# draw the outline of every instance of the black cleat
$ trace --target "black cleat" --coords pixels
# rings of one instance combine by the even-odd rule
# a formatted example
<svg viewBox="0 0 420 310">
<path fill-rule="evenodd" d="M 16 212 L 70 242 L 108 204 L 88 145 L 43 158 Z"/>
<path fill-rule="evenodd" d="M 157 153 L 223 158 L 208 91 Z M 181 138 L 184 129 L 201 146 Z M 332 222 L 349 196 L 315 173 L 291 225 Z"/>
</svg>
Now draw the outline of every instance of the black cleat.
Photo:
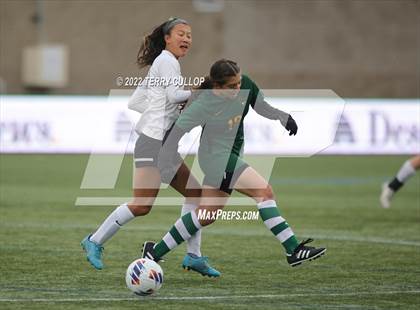
<svg viewBox="0 0 420 310">
<path fill-rule="evenodd" d="M 293 254 L 287 254 L 287 262 L 293 267 L 300 265 L 302 262 L 314 260 L 318 258 L 323 255 L 326 251 L 326 248 L 318 248 L 305 246 L 305 244 L 309 243 L 313 241 L 313 239 L 307 239 L 299 244 L 297 248 L 294 250 Z"/>
<path fill-rule="evenodd" d="M 160 262 L 159 261 L 163 262 L 163 260 L 156 255 L 154 249 L 154 247 L 156 243 L 152 241 L 145 241 L 143 245 L 142 250 L 141 257 L 150 259 L 156 262 Z"/>
</svg>

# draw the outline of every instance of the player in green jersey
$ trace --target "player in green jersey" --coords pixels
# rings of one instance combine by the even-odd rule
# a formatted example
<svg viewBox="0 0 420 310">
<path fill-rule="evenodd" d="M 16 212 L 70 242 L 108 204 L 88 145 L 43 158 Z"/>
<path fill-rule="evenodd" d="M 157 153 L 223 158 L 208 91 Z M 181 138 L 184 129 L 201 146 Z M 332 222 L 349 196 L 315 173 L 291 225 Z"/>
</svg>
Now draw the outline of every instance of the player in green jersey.
<svg viewBox="0 0 420 310">
<path fill-rule="evenodd" d="M 215 222 L 215 218 L 206 216 L 199 218 L 198 215 L 213 214 L 223 208 L 233 189 L 255 200 L 261 217 L 265 224 L 282 244 L 285 249 L 288 263 L 292 266 L 298 265 L 305 261 L 316 259 L 326 252 L 326 248 L 316 248 L 306 246 L 312 239 L 299 243 L 288 223 L 280 214 L 272 188 L 262 176 L 242 159 L 242 153 L 244 141 L 243 122 L 250 105 L 259 114 L 269 119 L 280 120 L 281 124 L 288 130 L 290 135 L 294 135 L 298 132 L 296 123 L 290 115 L 271 106 L 267 103 L 255 83 L 245 75 L 241 75 L 239 66 L 233 61 L 223 59 L 216 62 L 211 68 L 210 75 L 200 88 L 208 90 L 203 91 L 179 117 L 166 139 L 165 144 L 160 155 L 160 161 L 162 165 L 168 164 L 168 171 L 172 171 L 173 158 L 176 158 L 178 142 L 182 136 L 196 126 L 203 126 L 198 153 L 199 164 L 205 175 L 203 183 L 200 207 L 177 220 L 175 224 L 159 243 L 144 242 L 142 256 L 158 261 L 167 253 L 178 245 L 192 236 L 203 227 Z M 187 256 L 184 260 L 184 265 L 190 267 Z"/>
</svg>

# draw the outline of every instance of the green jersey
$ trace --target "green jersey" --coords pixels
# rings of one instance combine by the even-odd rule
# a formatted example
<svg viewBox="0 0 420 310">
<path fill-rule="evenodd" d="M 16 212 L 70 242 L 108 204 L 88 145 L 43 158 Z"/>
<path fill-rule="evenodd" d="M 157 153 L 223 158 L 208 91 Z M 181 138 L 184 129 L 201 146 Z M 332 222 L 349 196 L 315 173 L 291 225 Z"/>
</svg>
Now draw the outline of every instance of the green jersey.
<svg viewBox="0 0 420 310">
<path fill-rule="evenodd" d="M 244 118 L 249 110 L 249 106 L 254 106 L 259 97 L 259 90 L 256 84 L 246 75 L 242 75 L 241 85 L 241 89 L 238 95 L 233 99 L 228 99 L 215 95 L 212 90 L 205 90 L 180 116 L 176 122 L 176 126 L 186 132 L 197 126 L 203 127 L 198 154 L 199 162 L 201 167 L 206 174 L 219 174 L 225 171 L 233 171 L 245 163 L 239 158 L 242 154 L 244 141 L 244 129 L 243 124 Z"/>
</svg>

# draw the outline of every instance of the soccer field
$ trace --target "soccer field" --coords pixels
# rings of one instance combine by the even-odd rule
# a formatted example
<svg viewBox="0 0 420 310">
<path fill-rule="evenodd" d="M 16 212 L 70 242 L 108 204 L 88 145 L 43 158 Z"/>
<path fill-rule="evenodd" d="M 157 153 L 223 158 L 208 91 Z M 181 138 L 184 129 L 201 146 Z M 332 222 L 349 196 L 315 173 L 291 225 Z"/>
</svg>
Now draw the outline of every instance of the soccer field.
<svg viewBox="0 0 420 310">
<path fill-rule="evenodd" d="M 278 159 L 270 181 L 273 186 L 282 212 L 300 239 L 311 237 L 315 238 L 315 245 L 328 247 L 327 254 L 318 260 L 293 268 L 288 266 L 281 246 L 260 220 L 246 221 L 220 221 L 203 231 L 203 254 L 209 256 L 213 265 L 223 273 L 219 279 L 210 279 L 193 272 L 184 272 L 181 266 L 185 244 L 168 254 L 162 266 L 165 279 L 162 289 L 153 297 L 139 298 L 130 293 L 125 285 L 125 270 L 129 263 L 138 257 L 140 246 L 144 240 L 159 240 L 179 216 L 181 206 L 158 206 L 146 217 L 136 219 L 125 226 L 105 247 L 104 258 L 105 270 L 96 271 L 88 264 L 79 244 L 82 238 L 97 227 L 114 207 L 98 207 L 74 206 L 77 196 L 131 196 L 131 157 L 126 157 L 116 188 L 112 190 L 80 190 L 80 185 L 88 159 L 88 155 L 1 155 L 0 164 L 0 309 L 146 309 L 287 309 L 419 309 L 420 303 L 420 177 L 417 173 L 395 197 L 391 209 L 385 210 L 380 207 L 378 199 L 382 182 L 393 176 L 407 156 L 321 156 L 312 158 Z M 227 206 L 225 210 L 244 210 L 244 207 Z M 160 195 L 173 195 L 173 191 L 165 190 Z M 256 209 L 250 205 L 247 210 Z"/>
</svg>

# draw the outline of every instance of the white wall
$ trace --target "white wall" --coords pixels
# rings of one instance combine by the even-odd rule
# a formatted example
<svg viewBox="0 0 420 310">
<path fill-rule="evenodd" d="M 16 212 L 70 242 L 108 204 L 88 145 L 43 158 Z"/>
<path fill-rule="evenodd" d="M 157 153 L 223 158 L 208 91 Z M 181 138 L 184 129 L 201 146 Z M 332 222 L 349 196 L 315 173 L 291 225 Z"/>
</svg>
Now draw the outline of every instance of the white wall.
<svg viewBox="0 0 420 310">
<path fill-rule="evenodd" d="M 251 154 L 261 154 L 309 156 L 316 153 L 329 154 L 407 154 L 420 152 L 420 106 L 418 100 L 369 100 L 357 99 L 331 103 L 308 99 L 290 100 L 268 97 L 267 101 L 286 111 L 291 111 L 299 126 L 298 136 L 289 137 L 278 122 L 264 119 L 251 110 L 245 122 L 246 141 L 245 152 Z M 80 96 L 1 96 L 0 113 L 0 153 L 89 153 L 93 152 L 114 153 L 132 152 L 136 135 L 131 133 L 140 114 L 126 108 L 126 97 L 114 97 L 110 99 L 106 97 Z M 199 130 L 195 129 L 193 133 L 185 137 L 181 145 L 181 152 L 192 152 L 197 145 Z"/>
</svg>

